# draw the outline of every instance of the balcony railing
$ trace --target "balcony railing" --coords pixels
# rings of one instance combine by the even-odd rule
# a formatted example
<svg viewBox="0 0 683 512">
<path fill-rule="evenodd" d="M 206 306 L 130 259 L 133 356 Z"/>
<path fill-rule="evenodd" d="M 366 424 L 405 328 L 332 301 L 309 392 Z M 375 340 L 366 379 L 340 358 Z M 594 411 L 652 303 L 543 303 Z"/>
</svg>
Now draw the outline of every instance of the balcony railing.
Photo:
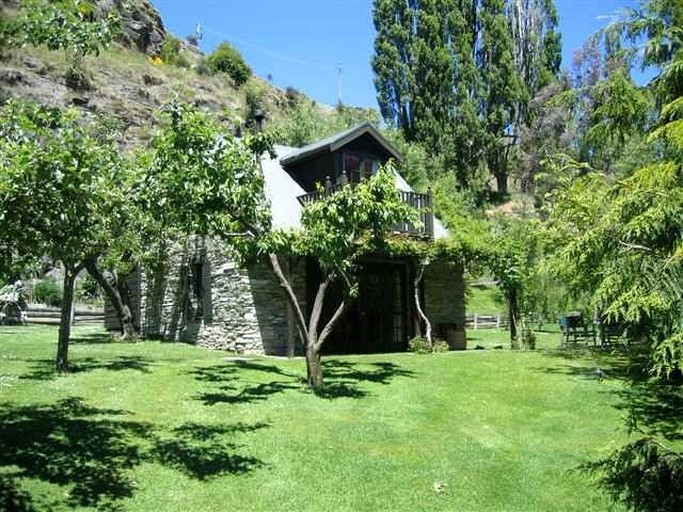
<svg viewBox="0 0 683 512">
<path fill-rule="evenodd" d="M 432 197 L 431 194 L 422 194 L 410 191 L 399 191 L 402 202 L 411 205 L 419 211 L 421 225 L 416 225 L 404 223 L 394 226 L 394 230 L 402 233 L 406 233 L 411 235 L 432 238 L 434 237 L 434 221 Z"/>
<path fill-rule="evenodd" d="M 431 194 L 422 194 L 410 191 L 399 191 L 401 201 L 413 207 L 419 211 L 421 225 L 416 225 L 409 223 L 403 223 L 392 226 L 392 231 L 407 234 L 414 236 L 432 238 L 434 237 L 434 225 L 433 206 Z M 332 185 L 328 183 L 324 189 L 308 193 L 297 197 L 298 201 L 303 205 L 320 200 L 338 191 L 344 186 L 350 185 L 338 184 Z"/>
</svg>

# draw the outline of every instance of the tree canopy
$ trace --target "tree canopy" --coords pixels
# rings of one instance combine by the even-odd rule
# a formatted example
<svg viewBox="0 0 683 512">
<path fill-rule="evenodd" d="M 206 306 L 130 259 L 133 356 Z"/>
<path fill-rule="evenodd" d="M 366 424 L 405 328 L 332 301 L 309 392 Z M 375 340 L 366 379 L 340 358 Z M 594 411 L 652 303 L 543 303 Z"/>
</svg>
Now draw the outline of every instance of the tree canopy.
<svg viewBox="0 0 683 512">
<path fill-rule="evenodd" d="M 131 181 L 128 172 L 129 166 L 121 157 L 117 144 L 98 124 L 81 118 L 73 111 L 61 111 L 11 99 L 0 110 L 0 221 L 1 245 L 12 248 L 14 254 L 44 254 L 63 264 L 65 272 L 63 301 L 57 364 L 59 369 L 66 370 L 68 366 L 67 355 L 74 281 L 85 260 L 106 250 L 111 245 L 111 235 L 120 221 L 127 204 Z"/>
<path fill-rule="evenodd" d="M 417 2 L 394 0 L 376 0 L 373 5 L 373 20 L 377 31 L 373 67 L 380 111 L 387 123 L 402 130 L 407 140 L 424 143 L 430 150 L 447 156 L 446 167 L 457 176 L 459 187 L 470 187 L 477 172 L 484 168 L 496 178 L 498 191 L 505 195 L 513 150 L 520 127 L 528 118 L 527 102 L 540 88 L 549 83 L 559 72 L 561 44 L 557 26 L 557 14 L 551 0 L 528 0 L 524 1 L 484 0 L 473 2 L 454 0 L 433 0 Z"/>
<path fill-rule="evenodd" d="M 362 256 L 370 253 L 383 245 L 392 227 L 399 224 L 418 222 L 418 211 L 401 200 L 396 185 L 396 176 L 392 166 L 388 165 L 360 183 L 343 187 L 338 191 L 319 200 L 308 203 L 303 210 L 301 220 L 301 229 L 297 231 L 286 231 L 276 230 L 256 240 L 260 254 L 267 255 L 293 310 L 301 338 L 305 345 L 309 385 L 317 391 L 323 388 L 323 376 L 321 363 L 321 348 L 357 292 L 356 273 Z M 288 276 L 283 272 L 279 259 L 280 255 L 304 256 L 313 258 L 319 266 L 322 274 L 310 313 L 305 312 L 300 305 Z M 334 305 L 334 311 L 330 318 L 324 320 L 322 316 L 327 289 L 335 283 L 340 283 L 344 290 L 342 302 Z"/>
</svg>

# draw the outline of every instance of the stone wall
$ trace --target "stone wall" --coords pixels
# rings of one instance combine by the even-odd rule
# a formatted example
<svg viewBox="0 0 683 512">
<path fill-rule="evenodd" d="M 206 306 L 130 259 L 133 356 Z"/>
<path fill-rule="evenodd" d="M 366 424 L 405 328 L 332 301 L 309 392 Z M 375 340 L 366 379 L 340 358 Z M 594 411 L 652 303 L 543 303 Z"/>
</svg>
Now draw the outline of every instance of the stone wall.
<svg viewBox="0 0 683 512">
<path fill-rule="evenodd" d="M 466 339 L 465 326 L 465 290 L 462 266 L 451 265 L 440 262 L 434 262 L 426 268 L 424 279 L 424 289 L 425 311 L 437 336 L 448 341 L 449 345 L 455 349 L 465 348 Z"/>
<path fill-rule="evenodd" d="M 156 269 L 143 272 L 141 278 L 141 324 L 143 335 L 190 342 L 202 347 L 246 353 L 278 355 L 293 355 L 303 353 L 293 313 L 275 275 L 265 262 L 252 264 L 245 267 L 239 266 L 220 243 L 191 240 L 183 246 L 175 246 Z M 463 268 L 436 262 L 426 269 L 424 280 L 424 306 L 436 336 L 447 340 L 452 348 L 465 348 L 465 312 Z M 306 266 L 303 260 L 292 262 L 281 258 L 281 265 L 286 273 L 290 274 L 302 310 L 307 312 L 306 295 Z"/>
<path fill-rule="evenodd" d="M 248 353 L 282 355 L 300 352 L 296 346 L 299 342 L 296 328 L 283 292 L 274 273 L 266 263 L 257 263 L 244 267 L 239 266 L 220 243 L 192 240 L 183 247 L 174 247 L 163 266 L 144 274 L 142 286 L 144 290 L 142 304 L 144 334 L 189 342 L 208 348 Z M 305 291 L 305 266 L 301 263 L 291 266 L 292 279 L 298 296 L 302 298 Z M 283 261 L 283 267 L 289 272 L 289 262 Z M 197 289 L 199 279 L 202 285 Z"/>
</svg>

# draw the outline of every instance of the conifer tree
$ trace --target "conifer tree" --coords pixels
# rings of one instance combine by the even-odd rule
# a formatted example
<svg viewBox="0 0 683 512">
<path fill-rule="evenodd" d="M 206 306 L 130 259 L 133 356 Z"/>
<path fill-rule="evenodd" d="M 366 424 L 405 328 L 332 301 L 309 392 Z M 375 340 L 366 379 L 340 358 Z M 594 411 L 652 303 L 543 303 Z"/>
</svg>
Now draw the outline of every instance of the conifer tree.
<svg viewBox="0 0 683 512">
<path fill-rule="evenodd" d="M 527 121 L 527 101 L 559 71 L 560 40 L 557 30 L 557 14 L 551 0 L 426 0 L 420 1 L 374 0 L 373 19 L 377 31 L 373 67 L 380 111 L 388 124 L 401 130 L 407 140 L 425 144 L 430 151 L 445 156 L 446 167 L 453 172 L 460 187 L 471 186 L 477 170 L 485 166 L 496 178 L 499 192 L 506 194 L 510 160 L 516 144 L 518 127 Z"/>
</svg>

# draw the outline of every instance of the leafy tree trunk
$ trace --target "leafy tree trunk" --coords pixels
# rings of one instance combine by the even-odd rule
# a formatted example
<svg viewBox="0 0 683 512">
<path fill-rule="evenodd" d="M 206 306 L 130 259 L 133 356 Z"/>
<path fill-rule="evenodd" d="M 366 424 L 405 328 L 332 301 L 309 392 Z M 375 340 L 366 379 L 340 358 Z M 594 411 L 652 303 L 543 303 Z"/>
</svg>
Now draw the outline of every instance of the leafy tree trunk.
<svg viewBox="0 0 683 512">
<path fill-rule="evenodd" d="M 65 264 L 65 270 L 63 284 L 63 297 L 61 307 L 61 312 L 56 362 L 56 369 L 60 372 L 68 372 L 68 354 L 70 335 L 74 292 L 75 280 L 79 269 Z"/>
<path fill-rule="evenodd" d="M 320 350 L 316 347 L 316 343 L 309 343 L 306 352 L 307 378 L 307 383 L 309 387 L 316 391 L 322 390 L 324 385 Z"/>
<path fill-rule="evenodd" d="M 430 352 L 433 348 L 432 333 L 431 323 L 425 313 L 421 305 L 419 290 L 419 285 L 423 278 L 426 266 L 422 263 L 421 263 L 415 276 L 413 285 L 416 310 L 420 318 L 425 323 L 425 336 Z"/>
<path fill-rule="evenodd" d="M 327 289 L 335 279 L 335 275 L 329 275 L 320 283 L 309 319 L 308 326 L 292 286 L 282 269 L 276 254 L 270 254 L 269 259 L 273 270 L 276 275 L 295 314 L 300 333 L 306 344 L 307 382 L 310 388 L 317 392 L 323 389 L 323 376 L 321 360 L 321 349 L 325 341 L 338 322 L 348 306 L 348 301 L 344 300 L 340 303 L 330 319 L 318 334 L 318 328 Z"/>
<path fill-rule="evenodd" d="M 111 274 L 112 278 L 110 281 L 97 266 L 96 262 L 92 257 L 86 261 L 85 266 L 88 272 L 96 281 L 105 292 L 114 307 L 116 311 L 120 326 L 122 339 L 128 340 L 137 338 L 139 334 L 135 326 L 135 321 L 130 304 L 130 295 L 128 287 L 124 280 L 120 279 L 113 271 Z"/>
<path fill-rule="evenodd" d="M 500 197 L 504 197 L 508 195 L 508 175 L 506 170 L 502 169 L 499 169 L 494 171 L 498 193 Z"/>
</svg>

